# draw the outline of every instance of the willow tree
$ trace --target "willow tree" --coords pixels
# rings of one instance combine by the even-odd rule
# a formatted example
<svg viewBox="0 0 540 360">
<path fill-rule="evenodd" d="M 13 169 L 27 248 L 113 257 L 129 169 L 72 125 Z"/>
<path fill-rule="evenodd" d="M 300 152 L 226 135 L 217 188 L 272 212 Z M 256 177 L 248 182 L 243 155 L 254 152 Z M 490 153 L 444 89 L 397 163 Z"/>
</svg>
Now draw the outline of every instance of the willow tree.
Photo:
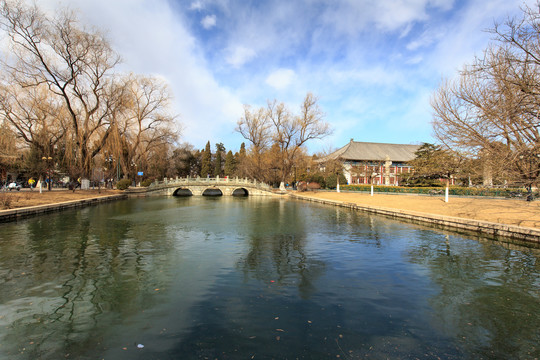
<svg viewBox="0 0 540 360">
<path fill-rule="evenodd" d="M 47 114 L 54 117 L 55 126 L 63 129 L 62 136 L 69 136 L 74 146 L 66 152 L 66 156 L 71 157 L 81 175 L 89 175 L 92 167 L 92 160 L 101 150 L 110 132 L 114 118 L 113 114 L 122 106 L 122 85 L 117 82 L 113 75 L 113 70 L 120 60 L 103 35 L 95 30 L 87 30 L 79 24 L 73 12 L 59 11 L 54 17 L 45 14 L 36 5 L 28 6 L 19 1 L 1 0 L 0 5 L 0 26 L 7 36 L 10 48 L 9 56 L 0 63 L 3 69 L 1 96 L 5 104 L 1 107 L 2 115 L 14 124 L 19 122 L 22 126 L 15 126 L 20 137 L 24 137 L 24 123 L 32 120 L 36 115 L 33 110 L 34 100 L 44 88 L 47 100 L 64 110 L 59 113 Z M 15 118 L 26 112 L 28 117 Z M 15 107 L 20 107 L 15 115 Z"/>
<path fill-rule="evenodd" d="M 175 117 L 171 113 L 169 108 L 172 96 L 166 83 L 156 78 L 138 75 L 130 75 L 124 79 L 122 107 L 112 114 L 114 118 L 113 127 L 108 138 L 106 146 L 109 153 L 114 155 L 118 160 L 124 174 L 134 176 L 136 171 L 144 171 L 148 166 L 151 156 L 157 156 L 168 147 L 163 144 L 171 145 L 178 139 L 179 131 L 176 126 Z M 161 158 L 166 157 L 167 153 L 161 153 Z"/>
</svg>

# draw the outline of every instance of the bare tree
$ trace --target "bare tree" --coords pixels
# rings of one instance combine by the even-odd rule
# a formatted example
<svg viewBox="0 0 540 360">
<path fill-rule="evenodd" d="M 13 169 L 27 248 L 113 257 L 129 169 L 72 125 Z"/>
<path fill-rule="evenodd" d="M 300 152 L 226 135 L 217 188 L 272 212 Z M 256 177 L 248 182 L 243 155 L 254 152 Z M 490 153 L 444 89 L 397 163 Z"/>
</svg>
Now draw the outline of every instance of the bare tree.
<svg viewBox="0 0 540 360">
<path fill-rule="evenodd" d="M 45 85 L 53 102 L 61 102 L 66 112 L 68 129 L 75 143 L 74 154 L 75 161 L 82 174 L 89 175 L 93 157 L 100 152 L 103 143 L 108 136 L 111 123 L 114 119 L 111 115 L 120 104 L 122 97 L 118 92 L 120 88 L 115 82 L 112 70 L 121 60 L 101 33 L 81 28 L 73 12 L 61 11 L 53 18 L 42 13 L 37 6 L 27 6 L 21 2 L 6 0 L 1 0 L 0 5 L 0 25 L 9 38 L 12 56 L 1 62 L 6 74 L 3 85 L 16 84 L 20 91 L 30 93 Z M 8 109 L 5 105 L 3 111 Z"/>
<path fill-rule="evenodd" d="M 7 174 L 8 170 L 12 168 L 19 159 L 16 137 L 9 127 L 0 120 L 0 187 L 2 186 L 3 182 L 7 180 Z"/>
<path fill-rule="evenodd" d="M 19 138 L 47 156 L 54 156 L 56 161 L 60 160 L 71 175 L 90 176 L 93 166 L 105 163 L 105 154 L 113 155 L 118 168 L 127 176 L 148 165 L 149 155 L 170 147 L 161 145 L 175 143 L 179 134 L 174 116 L 169 111 L 171 96 L 167 85 L 155 78 L 133 75 L 123 76 L 113 72 L 120 59 L 100 32 L 80 26 L 74 13 L 62 9 L 55 17 L 44 15 L 36 5 L 29 7 L 16 0 L 0 0 L 0 25 L 7 35 L 11 48 L 11 55 L 0 62 L 4 71 L 0 83 L 0 116 L 10 123 Z"/>
<path fill-rule="evenodd" d="M 298 114 L 293 114 L 283 103 L 279 103 L 275 100 L 268 103 L 266 108 L 262 107 L 253 112 L 249 106 L 245 106 L 245 115 L 238 123 L 237 131 L 246 139 L 252 143 L 251 154 L 254 159 L 252 169 L 259 179 L 266 177 L 275 177 L 267 171 L 274 169 L 279 170 L 279 179 L 284 182 L 291 172 L 301 154 L 301 150 L 308 141 L 323 138 L 331 133 L 329 126 L 324 120 L 324 115 L 318 105 L 316 97 L 308 93 L 302 103 Z M 263 159 L 264 154 L 272 159 Z"/>
<path fill-rule="evenodd" d="M 466 155 L 482 158 L 488 177 L 494 176 L 501 180 L 520 178 L 532 182 L 539 177 L 540 160 L 537 155 L 540 155 L 540 36 L 538 22 L 540 15 L 526 8 L 521 20 L 510 19 L 503 25 L 496 24 L 492 31 L 495 35 L 496 43 L 485 51 L 483 58 L 478 59 L 471 65 L 463 67 L 458 80 L 444 82 L 431 99 L 435 117 L 433 123 L 435 135 L 443 144 Z"/>
<path fill-rule="evenodd" d="M 65 121 L 66 115 L 61 104 L 48 96 L 48 88 L 44 85 L 32 87 L 26 89 L 20 84 L 7 84 L 5 82 L 0 85 L 0 114 L 7 123 L 15 130 L 17 137 L 29 146 L 32 146 L 44 155 L 53 156 L 53 150 L 58 144 L 65 134 Z"/>
<path fill-rule="evenodd" d="M 263 154 L 268 149 L 271 144 L 272 135 L 271 134 L 271 124 L 267 110 L 263 107 L 253 111 L 249 105 L 244 105 L 244 116 L 238 121 L 236 130 L 247 140 L 251 142 L 250 151 L 250 158 L 245 159 L 249 164 L 251 176 L 257 179 L 261 179 L 265 170 L 263 163 Z"/>
<path fill-rule="evenodd" d="M 158 79 L 150 77 L 131 75 L 125 80 L 123 107 L 120 112 L 114 113 L 116 126 L 110 137 L 109 146 L 112 153 L 117 154 L 124 172 L 133 176 L 135 171 L 142 171 L 148 161 L 147 156 L 164 144 L 172 144 L 178 139 L 179 131 L 176 126 L 175 116 L 170 115 L 169 107 L 171 96 L 167 85 Z"/>
<path fill-rule="evenodd" d="M 281 181 L 285 181 L 286 177 L 290 175 L 292 169 L 302 148 L 306 142 L 315 139 L 321 139 L 329 135 L 331 131 L 328 123 L 324 122 L 324 115 L 317 103 L 317 98 L 309 92 L 304 99 L 300 107 L 300 113 L 293 116 L 283 103 L 277 104 L 276 101 L 268 104 L 268 115 L 274 125 L 273 142 L 279 145 L 281 156 L 280 167 L 281 177 Z"/>
</svg>

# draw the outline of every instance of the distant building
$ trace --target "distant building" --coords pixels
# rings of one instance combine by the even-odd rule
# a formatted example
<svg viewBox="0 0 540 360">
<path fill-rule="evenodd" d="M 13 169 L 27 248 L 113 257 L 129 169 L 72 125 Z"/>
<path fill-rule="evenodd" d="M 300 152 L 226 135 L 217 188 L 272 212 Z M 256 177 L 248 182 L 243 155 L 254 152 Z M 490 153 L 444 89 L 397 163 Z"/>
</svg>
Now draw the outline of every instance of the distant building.
<svg viewBox="0 0 540 360">
<path fill-rule="evenodd" d="M 343 171 L 349 185 L 350 184 L 398 185 L 399 185 L 399 177 L 403 174 L 411 173 L 414 169 L 408 163 L 415 158 L 415 153 L 421 145 L 394 144 L 361 142 L 355 142 L 352 138 L 349 143 L 338 150 L 327 156 L 318 160 L 323 168 L 326 161 L 337 160 L 343 162 Z"/>
</svg>

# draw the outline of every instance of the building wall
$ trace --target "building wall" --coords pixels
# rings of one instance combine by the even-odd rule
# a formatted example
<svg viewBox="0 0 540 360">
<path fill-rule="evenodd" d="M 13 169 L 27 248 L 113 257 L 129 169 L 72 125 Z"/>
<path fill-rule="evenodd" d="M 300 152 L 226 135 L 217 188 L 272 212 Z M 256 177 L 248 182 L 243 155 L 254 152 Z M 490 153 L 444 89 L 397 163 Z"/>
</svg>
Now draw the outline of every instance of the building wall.
<svg viewBox="0 0 540 360">
<path fill-rule="evenodd" d="M 413 170 L 412 166 L 401 163 L 393 163 L 388 160 L 384 162 L 361 162 L 345 161 L 343 165 L 344 170 L 344 174 L 347 180 L 348 184 L 367 184 L 397 186 L 399 185 L 399 177 L 403 174 L 411 173 Z"/>
</svg>

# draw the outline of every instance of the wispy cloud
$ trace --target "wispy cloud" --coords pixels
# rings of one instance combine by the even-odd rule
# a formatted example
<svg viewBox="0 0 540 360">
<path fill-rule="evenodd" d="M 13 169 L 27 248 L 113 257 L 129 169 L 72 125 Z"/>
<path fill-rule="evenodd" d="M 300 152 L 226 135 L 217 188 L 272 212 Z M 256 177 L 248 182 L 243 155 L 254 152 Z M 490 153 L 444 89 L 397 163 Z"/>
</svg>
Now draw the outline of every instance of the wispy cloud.
<svg viewBox="0 0 540 360">
<path fill-rule="evenodd" d="M 276 89 L 283 89 L 287 87 L 291 84 L 294 79 L 295 75 L 294 71 L 290 69 L 278 69 L 270 74 L 266 79 L 266 83 Z"/>
<path fill-rule="evenodd" d="M 227 49 L 226 51 L 227 55 L 226 58 L 227 63 L 236 68 L 240 67 L 251 60 L 256 56 L 256 52 L 252 49 L 241 45 L 237 45 Z"/>
<path fill-rule="evenodd" d="M 216 16 L 214 15 L 206 15 L 201 21 L 202 26 L 207 30 L 212 28 L 212 27 L 216 26 Z"/>
</svg>

